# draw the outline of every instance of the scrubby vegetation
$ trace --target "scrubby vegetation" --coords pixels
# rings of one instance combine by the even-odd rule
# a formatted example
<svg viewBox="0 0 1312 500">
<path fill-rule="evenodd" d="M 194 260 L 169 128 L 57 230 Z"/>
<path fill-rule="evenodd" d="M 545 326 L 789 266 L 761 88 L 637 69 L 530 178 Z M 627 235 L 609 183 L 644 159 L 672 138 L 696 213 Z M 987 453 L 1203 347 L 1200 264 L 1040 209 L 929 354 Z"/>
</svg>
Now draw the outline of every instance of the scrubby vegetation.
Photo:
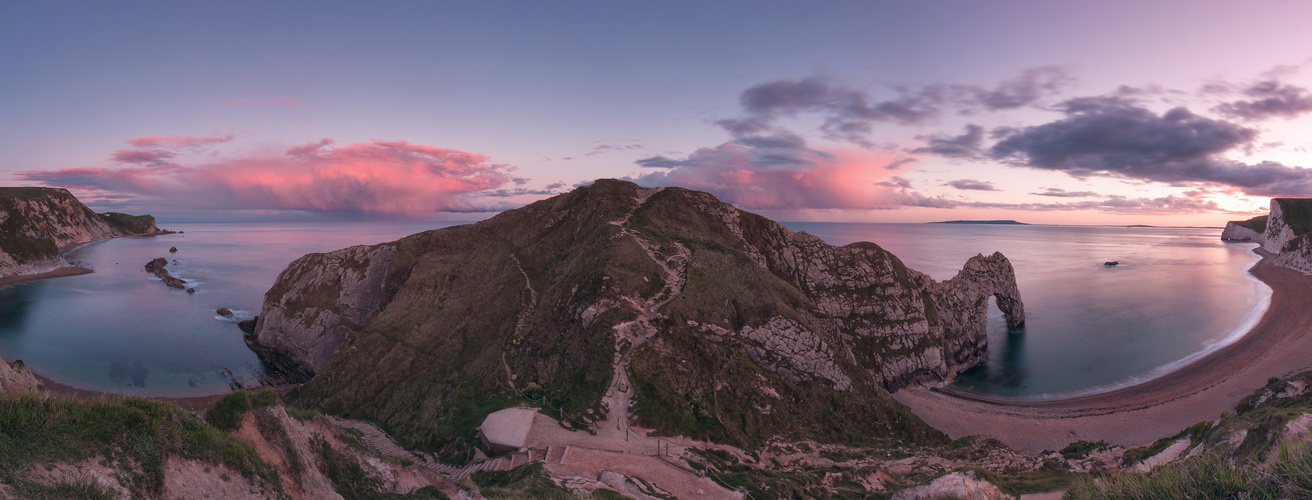
<svg viewBox="0 0 1312 500">
<path fill-rule="evenodd" d="M 252 407 L 261 407 L 273 405 L 278 401 L 277 394 L 270 390 L 265 390 L 253 395 L 244 389 L 240 389 L 229 393 L 220 398 L 205 414 L 204 419 L 213 426 L 223 430 L 231 430 L 239 427 L 243 414 Z"/>
<path fill-rule="evenodd" d="M 253 449 L 176 406 L 139 398 L 108 396 L 85 402 L 46 396 L 0 394 L 0 480 L 37 496 L 63 495 L 58 491 L 85 491 L 93 498 L 98 488 L 77 482 L 45 487 L 28 483 L 23 472 L 26 468 L 96 458 L 128 474 L 128 483 L 140 495 L 158 490 L 163 485 L 165 460 L 170 457 L 199 460 L 228 467 L 262 485 L 272 496 L 281 490 L 277 471 L 258 457 Z"/>
<path fill-rule="evenodd" d="M 521 499 L 525 498 L 573 500 L 579 496 L 556 485 L 544 471 L 541 462 L 534 462 L 506 471 L 480 471 L 473 474 L 470 479 L 479 487 L 480 493 L 487 498 L 494 500 L 503 499 Z"/>
<path fill-rule="evenodd" d="M 1286 429 L 1292 419 L 1312 411 L 1312 372 L 1305 372 L 1286 379 L 1271 378 L 1267 385 L 1242 400 L 1236 407 L 1236 413 L 1227 413 L 1215 422 L 1202 422 L 1145 447 L 1128 450 L 1123 455 L 1122 464 L 1128 467 L 1160 453 L 1176 441 L 1188 437 L 1189 445 L 1181 455 L 1185 458 L 1146 473 L 1127 472 L 1084 479 L 1076 483 L 1068 493 L 1068 498 L 1084 499 L 1231 498 L 1312 498 L 1312 449 L 1307 441 L 1291 437 Z"/>
<path fill-rule="evenodd" d="M 1232 221 L 1237 225 L 1250 229 L 1259 234 L 1264 234 L 1269 216 L 1270 215 L 1262 215 L 1243 221 Z"/>
<path fill-rule="evenodd" d="M 1295 236 L 1300 236 L 1305 234 L 1312 233 L 1312 199 L 1277 198 L 1273 200 L 1278 203 L 1283 214 L 1284 219 Z"/>
</svg>

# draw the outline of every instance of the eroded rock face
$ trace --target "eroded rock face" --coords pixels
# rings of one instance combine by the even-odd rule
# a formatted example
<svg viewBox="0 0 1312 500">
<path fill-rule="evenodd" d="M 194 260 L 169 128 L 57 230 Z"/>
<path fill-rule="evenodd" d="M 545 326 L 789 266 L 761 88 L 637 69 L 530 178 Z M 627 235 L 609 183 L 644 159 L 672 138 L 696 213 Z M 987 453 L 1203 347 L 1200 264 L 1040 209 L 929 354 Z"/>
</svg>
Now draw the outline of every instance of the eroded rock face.
<svg viewBox="0 0 1312 500">
<path fill-rule="evenodd" d="M 307 374 L 312 375 L 318 372 L 340 348 L 356 338 L 362 327 L 385 306 L 383 284 L 390 262 L 396 251 L 396 245 L 383 244 L 374 246 L 356 246 L 328 253 L 306 255 L 293 262 L 280 275 L 273 288 L 266 294 L 259 321 L 252 335 L 254 341 L 286 358 Z"/>
<path fill-rule="evenodd" d="M 1248 227 L 1241 225 L 1236 221 L 1227 222 L 1220 239 L 1227 241 L 1251 241 L 1263 243 L 1263 235 Z"/>
<path fill-rule="evenodd" d="M 1312 232 L 1308 232 L 1312 225 L 1312 213 L 1312 199 L 1300 199 L 1277 198 L 1271 200 L 1269 216 L 1256 217 L 1247 221 L 1232 221 L 1228 223 L 1221 236 L 1222 240 L 1231 241 L 1254 241 L 1260 243 L 1263 249 L 1276 255 L 1273 262 L 1277 266 L 1297 270 L 1305 274 L 1312 274 Z"/>
<path fill-rule="evenodd" d="M 1295 235 L 1285 218 L 1281 204 L 1276 199 L 1272 199 L 1270 207 L 1270 212 L 1263 238 L 1262 245 L 1264 249 L 1270 252 L 1279 254 L 1283 250 L 1285 246 Z"/>
<path fill-rule="evenodd" d="M 44 388 L 40 382 L 21 360 L 17 360 L 12 363 L 7 363 L 0 359 L 0 393 L 35 393 Z"/>
<path fill-rule="evenodd" d="M 131 234 L 162 234 L 168 232 L 157 229 L 151 216 L 131 216 L 123 214 L 97 214 L 84 205 L 65 189 L 53 188 L 0 188 L 0 276 L 37 274 L 70 265 L 60 256 L 60 247 Z"/>
</svg>

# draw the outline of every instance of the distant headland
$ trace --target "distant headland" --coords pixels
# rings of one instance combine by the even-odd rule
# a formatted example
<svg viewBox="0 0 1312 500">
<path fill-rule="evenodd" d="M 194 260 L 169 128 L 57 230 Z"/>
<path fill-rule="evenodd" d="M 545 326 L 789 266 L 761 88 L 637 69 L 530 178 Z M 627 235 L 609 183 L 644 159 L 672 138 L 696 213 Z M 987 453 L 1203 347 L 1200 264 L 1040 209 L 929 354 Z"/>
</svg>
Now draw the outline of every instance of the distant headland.
<svg viewBox="0 0 1312 500">
<path fill-rule="evenodd" d="M 954 220 L 952 221 L 930 222 L 932 224 L 968 224 L 991 225 L 1029 225 L 1031 224 L 1016 221 L 1014 220 Z"/>
</svg>

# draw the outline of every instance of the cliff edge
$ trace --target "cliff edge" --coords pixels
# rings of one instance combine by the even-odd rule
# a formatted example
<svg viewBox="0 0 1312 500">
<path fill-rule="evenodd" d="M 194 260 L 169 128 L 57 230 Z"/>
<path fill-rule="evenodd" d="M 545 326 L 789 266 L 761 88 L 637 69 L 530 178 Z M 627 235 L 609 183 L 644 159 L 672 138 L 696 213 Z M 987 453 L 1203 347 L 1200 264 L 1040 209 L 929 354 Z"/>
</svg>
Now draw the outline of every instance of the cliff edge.
<svg viewBox="0 0 1312 500">
<path fill-rule="evenodd" d="M 1230 221 L 1222 234 L 1222 239 L 1228 241 L 1252 241 L 1260 243 L 1263 249 L 1275 254 L 1275 265 L 1300 271 L 1305 274 L 1312 274 L 1312 199 L 1276 198 L 1271 200 L 1269 214 L 1244 221 Z"/>
<path fill-rule="evenodd" d="M 60 247 L 127 235 L 152 235 L 170 233 L 157 227 L 154 218 L 148 215 L 136 216 L 118 213 L 97 214 L 80 202 L 66 189 L 42 187 L 1 187 L 0 192 L 0 255 L 0 277 L 43 273 L 69 265 L 61 256 Z"/>
<path fill-rule="evenodd" d="M 486 414 L 527 398 L 550 404 L 565 422 L 594 422 L 616 411 L 661 432 L 739 443 L 758 442 L 779 435 L 834 441 L 937 434 L 887 394 L 910 384 L 940 384 L 985 359 L 988 298 L 994 296 L 1012 328 L 1024 324 L 1024 313 L 1011 264 L 1000 254 L 973 256 L 955 278 L 940 283 L 906 266 L 895 256 L 870 242 L 836 246 L 721 202 L 709 194 L 677 188 L 646 189 L 628 182 L 601 179 L 594 184 L 473 224 L 419 233 L 394 242 L 307 255 L 289 264 L 266 295 L 253 341 L 313 377 L 294 397 L 329 411 L 376 419 L 407 444 L 441 449 L 453 458 L 469 454 L 473 428 Z"/>
</svg>

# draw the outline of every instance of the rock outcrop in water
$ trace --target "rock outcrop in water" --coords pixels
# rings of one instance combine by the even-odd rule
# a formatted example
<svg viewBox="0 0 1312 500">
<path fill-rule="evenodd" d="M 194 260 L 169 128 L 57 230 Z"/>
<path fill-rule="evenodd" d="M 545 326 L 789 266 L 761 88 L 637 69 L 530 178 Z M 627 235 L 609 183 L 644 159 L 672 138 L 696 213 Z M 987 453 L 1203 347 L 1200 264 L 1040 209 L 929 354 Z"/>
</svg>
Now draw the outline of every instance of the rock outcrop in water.
<svg viewBox="0 0 1312 500">
<path fill-rule="evenodd" d="M 1274 198 L 1271 202 L 1269 215 L 1256 217 L 1245 221 L 1230 221 L 1222 233 L 1222 239 L 1228 241 L 1252 241 L 1260 243 L 1264 249 L 1275 254 L 1274 265 L 1297 270 L 1305 274 L 1312 274 L 1312 199 Z"/>
<path fill-rule="evenodd" d="M 156 227 L 154 218 L 148 215 L 136 216 L 118 213 L 97 214 L 84 205 L 65 189 L 34 187 L 0 187 L 0 277 L 42 273 L 70 265 L 60 255 L 60 247 L 127 235 L 152 235 L 169 233 Z"/>
<path fill-rule="evenodd" d="M 756 440 L 783 433 L 838 440 L 852 434 L 933 433 L 886 393 L 913 384 L 939 384 L 985 359 L 988 297 L 994 297 L 1013 328 L 1025 319 L 1011 264 L 1000 254 L 973 256 L 957 276 L 943 283 L 905 267 L 897 257 L 869 242 L 837 247 L 719 201 L 709 194 L 676 188 L 645 189 L 629 182 L 603 181 L 476 223 L 417 234 L 394 242 L 303 256 L 284 270 L 266 296 L 252 340 L 314 376 L 298 395 L 324 409 L 375 418 L 412 443 L 454 447 L 471 407 L 487 412 L 521 389 L 544 395 L 564 412 L 607 411 L 601 399 L 612 387 L 616 366 L 628 368 L 637 391 L 636 417 L 651 427 L 729 441 Z"/>
<path fill-rule="evenodd" d="M 168 286 L 181 289 L 187 289 L 186 285 L 184 281 L 171 275 L 166 268 L 167 262 L 167 258 L 159 257 L 145 264 L 144 269 L 154 274 L 158 277 Z"/>
</svg>

